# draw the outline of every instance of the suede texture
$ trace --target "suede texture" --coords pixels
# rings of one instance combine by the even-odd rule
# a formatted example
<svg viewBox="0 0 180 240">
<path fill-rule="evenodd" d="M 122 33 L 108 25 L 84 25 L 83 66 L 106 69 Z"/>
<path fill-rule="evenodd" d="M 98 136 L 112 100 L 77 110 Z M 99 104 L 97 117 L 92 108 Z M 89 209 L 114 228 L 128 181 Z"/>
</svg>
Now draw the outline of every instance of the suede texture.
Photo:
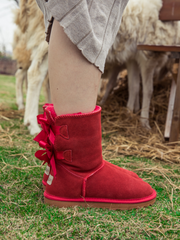
<svg viewBox="0 0 180 240">
<path fill-rule="evenodd" d="M 72 150 L 72 161 L 68 161 L 64 159 L 56 160 L 58 162 L 66 164 L 72 170 L 78 172 L 87 172 L 101 165 L 103 160 L 102 158 L 101 137 L 101 114 L 99 110 L 91 114 L 85 114 L 59 116 L 55 118 L 55 125 L 52 126 L 52 129 L 56 136 L 55 138 L 54 147 L 55 151 L 60 152 L 70 150 Z M 50 119 L 49 110 L 50 109 L 46 109 L 47 114 L 47 118 Z M 65 131 L 65 127 L 62 128 L 62 126 L 66 126 L 66 133 Z M 63 129 L 63 135 L 61 129 Z M 68 136 L 66 138 L 63 136 Z"/>
<path fill-rule="evenodd" d="M 145 182 L 140 179 L 135 178 L 126 173 L 120 168 L 114 168 L 113 165 L 109 165 L 105 160 L 105 163 L 104 167 L 92 176 L 87 179 L 86 186 L 86 195 L 85 197 L 108 198 L 113 199 L 138 199 L 150 196 L 153 192 L 153 190 L 149 184 Z"/>
<path fill-rule="evenodd" d="M 106 164 L 111 166 L 116 169 L 121 169 L 121 172 L 123 172 L 135 178 L 141 179 L 142 178 L 138 178 L 140 177 L 135 173 L 129 170 L 122 168 L 121 168 L 116 165 L 111 164 L 113 163 L 107 162 L 106 163 Z"/>
<path fill-rule="evenodd" d="M 150 196 L 153 192 L 153 190 L 149 184 L 143 181 L 139 178 L 133 177 L 125 172 L 124 169 L 118 167 L 116 168 L 108 162 L 104 161 L 104 166 L 98 170 L 98 168 L 94 169 L 90 172 L 83 173 L 77 174 L 77 172 L 71 170 L 66 166 L 57 164 L 56 168 L 57 170 L 57 176 L 53 180 L 51 185 L 47 184 L 46 187 L 46 192 L 50 195 L 62 198 L 74 198 L 72 199 L 85 197 L 90 198 L 113 199 L 130 200 L 135 199 L 139 199 L 144 198 Z M 53 175 L 53 171 L 51 169 L 51 175 Z M 85 192 L 82 191 L 84 186 Z M 87 184 L 83 185 L 84 181 Z"/>
<path fill-rule="evenodd" d="M 82 195 L 82 189 L 83 177 L 81 177 L 75 174 L 72 174 L 60 165 L 57 165 L 56 167 L 57 171 L 57 175 L 53 180 L 51 185 L 47 184 L 46 187 L 46 192 L 51 195 L 58 197 L 71 198 L 80 198 Z M 53 175 L 52 169 L 50 174 Z"/>
<path fill-rule="evenodd" d="M 49 195 L 61 198 L 79 199 L 83 197 L 105 199 L 115 199 L 113 200 L 124 199 L 130 200 L 137 199 L 142 199 L 149 196 L 154 192 L 150 185 L 143 181 L 134 173 L 121 168 L 103 160 L 102 158 L 101 141 L 101 117 L 100 108 L 88 114 L 79 114 L 67 115 L 55 117 L 54 112 L 52 118 L 51 110 L 53 108 L 46 107 L 47 119 L 51 118 L 53 123 L 51 128 L 55 136 L 54 147 L 56 171 L 57 173 L 55 177 L 51 168 L 51 175 L 54 176 L 51 183 L 46 185 L 46 193 Z M 57 153 L 67 152 L 72 151 L 71 157 L 67 159 L 59 158 Z"/>
<path fill-rule="evenodd" d="M 71 167 L 72 170 L 83 173 L 88 172 L 89 169 L 95 168 L 102 164 L 101 141 L 101 118 L 99 110 L 97 106 L 98 111 L 95 110 L 92 115 L 83 115 L 83 122 L 86 123 L 80 126 L 82 132 L 83 129 L 84 135 L 88 136 L 89 140 L 91 136 L 91 141 L 84 141 L 80 135 L 81 143 L 81 148 L 73 156 L 73 163 L 70 159 L 71 164 L 68 164 L 68 160 L 67 156 L 64 160 L 59 158 L 57 152 L 61 152 L 64 156 L 68 152 L 73 150 L 65 150 L 72 147 L 76 141 L 76 148 L 79 148 L 78 144 L 80 143 L 76 138 L 80 136 L 79 125 L 78 120 L 82 117 L 81 113 L 71 115 L 59 116 L 57 117 L 52 104 L 47 104 L 42 108 L 46 109 L 46 117 L 49 121 L 51 123 L 51 127 L 53 131 L 57 137 L 55 143 L 55 149 L 57 150 L 55 154 L 56 156 L 57 162 L 63 162 Z M 70 131 L 72 128 L 71 134 L 71 138 L 73 135 L 73 140 L 69 141 L 70 138 L 67 123 L 67 119 L 71 123 L 71 119 L 76 121 L 76 126 L 75 123 L 71 124 Z M 139 178 L 138 175 L 131 171 L 124 169 L 121 170 L 129 174 L 134 177 Z M 87 132 L 88 126 L 89 123 L 93 124 L 94 133 L 92 130 Z M 45 174 L 43 177 L 43 181 L 46 182 L 48 177 Z M 83 164 L 83 169 L 81 172 L 82 163 L 88 162 L 85 167 Z M 95 113 L 96 120 L 92 119 Z M 78 126 L 75 131 L 73 127 Z M 85 151 L 86 156 L 84 158 L 84 153 Z M 90 166 L 89 161 L 93 164 Z M 97 126 L 100 131 L 97 131 Z M 90 123 L 89 117 L 92 121 Z M 118 166 L 112 165 L 116 168 Z M 86 120 L 88 117 L 88 123 Z M 90 150 L 94 148 L 94 151 Z M 100 144 L 95 144 L 98 142 Z M 86 149 L 84 152 L 83 149 Z M 83 160 L 86 159 L 86 162 Z M 55 123 L 56 118 L 56 125 Z"/>
</svg>

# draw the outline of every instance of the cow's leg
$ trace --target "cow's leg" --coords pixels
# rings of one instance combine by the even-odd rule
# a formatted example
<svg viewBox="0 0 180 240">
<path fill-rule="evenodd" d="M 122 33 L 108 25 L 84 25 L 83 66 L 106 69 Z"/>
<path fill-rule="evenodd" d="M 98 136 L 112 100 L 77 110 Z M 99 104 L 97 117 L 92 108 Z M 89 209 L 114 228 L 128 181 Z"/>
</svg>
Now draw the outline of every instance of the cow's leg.
<svg viewBox="0 0 180 240">
<path fill-rule="evenodd" d="M 36 116 L 38 115 L 38 108 L 40 92 L 42 85 L 43 82 L 46 76 L 48 68 L 48 61 L 47 54 L 46 56 L 41 64 L 39 66 L 38 60 L 37 62 L 35 58 L 31 65 L 28 71 L 28 85 L 26 102 L 25 115 L 24 120 L 24 124 L 27 125 L 29 130 L 32 135 L 40 132 L 40 129 L 38 125 Z"/>
<path fill-rule="evenodd" d="M 18 110 L 24 109 L 23 93 L 23 83 L 25 79 L 26 81 L 27 75 L 27 71 L 19 68 L 16 72 L 15 76 L 16 78 L 16 102 L 18 106 Z"/>
<path fill-rule="evenodd" d="M 153 91 L 153 79 L 155 68 L 156 67 L 152 65 L 154 64 L 148 64 L 148 62 L 141 64 L 142 86 L 143 84 L 143 98 L 141 114 L 141 121 L 142 125 L 148 129 L 151 129 L 149 123 L 149 116 L 150 104 Z"/>
<path fill-rule="evenodd" d="M 138 94 L 136 96 L 134 108 L 134 111 L 135 113 L 139 111 L 140 109 L 140 101 L 139 94 L 140 94 L 138 90 Z M 140 87 L 140 82 L 139 85 Z M 139 88 L 139 90 L 140 90 L 140 89 Z"/>
<path fill-rule="evenodd" d="M 136 61 L 134 60 L 130 60 L 127 62 L 128 78 L 128 90 L 129 94 L 127 106 L 131 111 L 135 111 L 135 112 L 139 110 L 140 108 L 139 103 L 139 99 L 140 81 L 140 74 L 139 67 Z"/>
<path fill-rule="evenodd" d="M 109 95 L 112 90 L 116 85 L 117 78 L 120 71 L 121 71 L 121 67 L 120 66 L 116 66 L 112 68 L 112 71 L 107 85 L 105 93 L 103 97 L 100 102 L 101 107 L 106 101 Z"/>
</svg>

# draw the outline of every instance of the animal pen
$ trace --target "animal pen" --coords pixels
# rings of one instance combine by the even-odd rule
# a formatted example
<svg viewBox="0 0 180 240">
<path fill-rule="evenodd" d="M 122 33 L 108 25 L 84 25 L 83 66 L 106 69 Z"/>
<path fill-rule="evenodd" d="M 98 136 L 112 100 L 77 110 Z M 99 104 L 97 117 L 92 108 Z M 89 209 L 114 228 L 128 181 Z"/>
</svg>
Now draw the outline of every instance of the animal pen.
<svg viewBox="0 0 180 240">
<path fill-rule="evenodd" d="M 154 83 L 154 93 L 151 102 L 150 117 L 150 121 L 152 128 L 150 131 L 143 128 L 139 123 L 138 117 L 139 113 L 135 114 L 130 113 L 125 107 L 125 98 L 127 101 L 128 95 L 128 88 L 127 83 L 123 79 L 120 83 L 118 90 L 114 91 L 114 94 L 110 96 L 109 101 L 103 109 L 102 115 L 104 132 L 110 139 L 108 146 L 105 147 L 105 157 L 112 154 L 115 156 L 118 154 L 127 155 L 135 155 L 141 157 L 145 157 L 153 159 L 157 158 L 169 162 L 180 163 L 180 148 L 179 144 L 180 120 L 180 71 L 178 74 L 178 64 L 174 64 L 171 76 L 170 75 L 158 82 Z M 175 21 L 180 20 L 180 0 L 164 0 L 162 9 L 161 9 L 159 18 L 163 21 Z M 165 46 L 145 45 L 141 43 L 138 47 L 139 50 L 148 51 L 167 51 L 172 52 L 172 58 L 179 59 L 180 46 Z M 121 103 L 121 106 L 118 106 L 117 102 Z M 171 143 L 175 141 L 175 145 Z M 170 139 L 170 142 L 165 141 Z"/>
<path fill-rule="evenodd" d="M 123 156 L 129 156 L 127 155 L 149 158 L 154 159 L 158 159 L 172 163 L 180 163 L 180 143 L 178 140 L 174 146 L 170 142 L 165 141 L 164 136 L 165 125 L 168 107 L 168 101 L 170 93 L 172 78 L 173 80 L 171 73 L 159 82 L 154 82 L 154 89 L 153 96 L 151 101 L 150 114 L 150 122 L 151 130 L 142 127 L 140 122 L 139 111 L 135 114 L 131 113 L 126 107 L 128 96 L 128 85 L 126 75 L 119 79 L 119 84 L 113 92 L 109 97 L 106 103 L 102 109 L 102 127 L 104 138 L 108 140 L 103 142 L 104 149 L 103 153 L 105 158 L 108 159 L 112 157 L 114 158 L 120 155 Z"/>
</svg>

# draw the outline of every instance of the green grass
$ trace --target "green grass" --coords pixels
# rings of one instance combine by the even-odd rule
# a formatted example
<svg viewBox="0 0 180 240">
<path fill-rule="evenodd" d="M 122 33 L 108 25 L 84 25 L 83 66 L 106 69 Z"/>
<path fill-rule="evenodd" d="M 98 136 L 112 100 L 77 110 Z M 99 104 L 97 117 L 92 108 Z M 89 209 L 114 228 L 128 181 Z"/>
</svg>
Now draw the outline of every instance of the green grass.
<svg viewBox="0 0 180 240">
<path fill-rule="evenodd" d="M 16 97 L 15 88 L 16 90 L 15 81 L 15 77 L 13 76 L 0 75 L 0 107 L 3 103 L 3 106 L 11 107 L 11 109 L 16 110 L 18 109 L 16 103 Z M 44 104 L 45 98 L 43 94 L 43 90 L 41 91 L 40 100 L 40 104 L 41 106 L 43 102 Z M 24 81 L 23 92 L 24 99 L 25 101 L 26 93 L 25 83 Z"/>
<path fill-rule="evenodd" d="M 100 209 L 81 208 L 79 207 L 63 209 L 52 208 L 43 204 L 43 191 L 41 182 L 44 170 L 39 160 L 35 159 L 34 153 L 38 148 L 37 144 L 33 142 L 33 137 L 29 135 L 27 128 L 23 124 L 23 113 L 18 113 L 15 107 L 15 82 L 14 77 L 10 77 L 0 76 L 0 103 L 1 109 L 5 106 L 5 111 L 0 112 L 0 206 L 0 239 L 102 239 L 124 239 L 128 240 L 133 239 L 180 239 L 180 166 L 175 164 L 171 165 L 166 163 L 149 159 L 144 159 L 135 157 L 108 159 L 110 162 L 134 171 L 151 185 L 157 192 L 157 201 L 153 206 L 137 210 L 121 211 L 115 211 Z M 1 115 L 6 116 L 6 111 L 14 112 L 4 119 Z"/>
<path fill-rule="evenodd" d="M 13 109 L 17 109 L 17 107 L 15 103 L 16 102 L 15 95 L 15 78 L 12 76 L 10 76 L 0 75 L 0 107 L 3 103 L 4 106 L 9 106 Z"/>
</svg>

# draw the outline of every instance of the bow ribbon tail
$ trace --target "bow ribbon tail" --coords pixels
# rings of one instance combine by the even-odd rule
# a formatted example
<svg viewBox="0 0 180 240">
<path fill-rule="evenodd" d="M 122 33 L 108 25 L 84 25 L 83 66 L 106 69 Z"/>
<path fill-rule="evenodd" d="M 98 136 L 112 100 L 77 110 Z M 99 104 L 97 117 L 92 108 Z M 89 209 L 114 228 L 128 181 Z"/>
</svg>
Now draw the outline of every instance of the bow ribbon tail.
<svg viewBox="0 0 180 240">
<path fill-rule="evenodd" d="M 56 167 L 54 155 L 52 155 L 50 162 L 50 164 L 52 168 L 54 175 L 55 178 L 57 173 L 56 171 Z"/>
<path fill-rule="evenodd" d="M 44 114 L 41 114 L 37 116 L 38 125 L 39 124 L 40 124 L 42 129 L 48 134 L 49 134 L 50 123 L 49 122 L 47 118 L 46 119 L 46 114 L 44 111 Z"/>
<path fill-rule="evenodd" d="M 52 130 L 50 129 L 49 139 L 52 144 L 53 146 L 55 141 L 55 136 Z"/>
<path fill-rule="evenodd" d="M 38 115 L 37 116 L 37 120 L 38 124 L 41 124 L 41 119 L 44 119 L 42 118 L 46 119 L 45 115 L 44 114 L 40 114 Z"/>
</svg>

